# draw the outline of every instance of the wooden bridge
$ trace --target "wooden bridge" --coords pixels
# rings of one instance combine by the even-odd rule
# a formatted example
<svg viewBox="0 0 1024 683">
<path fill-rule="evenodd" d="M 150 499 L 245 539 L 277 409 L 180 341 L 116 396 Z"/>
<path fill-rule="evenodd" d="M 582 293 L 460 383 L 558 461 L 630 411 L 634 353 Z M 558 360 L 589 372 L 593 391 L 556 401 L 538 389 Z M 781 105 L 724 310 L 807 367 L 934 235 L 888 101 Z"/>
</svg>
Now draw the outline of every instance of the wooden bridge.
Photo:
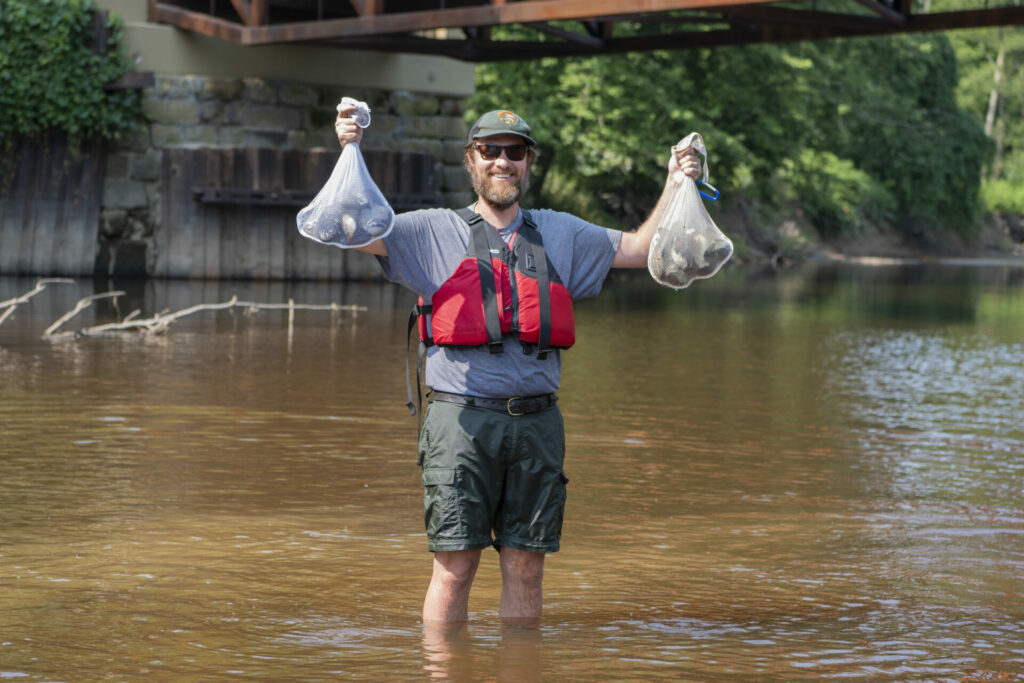
<svg viewBox="0 0 1024 683">
<path fill-rule="evenodd" d="M 593 55 L 622 52 L 788 42 L 1005 25 L 1024 25 L 1024 8 L 1018 0 L 978 0 L 976 9 L 929 11 L 933 0 L 800 0 L 785 2 L 771 0 L 332 0 L 149 0 L 149 21 L 167 24 L 244 45 L 299 43 L 363 49 L 441 55 L 475 62 Z M 517 39 L 495 37 L 494 27 L 518 26 Z M 912 12 L 912 5 L 926 7 Z"/>
</svg>

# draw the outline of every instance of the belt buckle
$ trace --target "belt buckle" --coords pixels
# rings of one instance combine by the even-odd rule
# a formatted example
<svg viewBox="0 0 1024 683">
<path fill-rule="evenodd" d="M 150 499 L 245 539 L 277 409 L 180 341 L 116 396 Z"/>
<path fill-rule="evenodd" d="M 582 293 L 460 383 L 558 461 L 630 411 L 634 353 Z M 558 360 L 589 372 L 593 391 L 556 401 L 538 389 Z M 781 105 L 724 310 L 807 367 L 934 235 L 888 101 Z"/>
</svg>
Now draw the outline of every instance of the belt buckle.
<svg viewBox="0 0 1024 683">
<path fill-rule="evenodd" d="M 513 412 L 512 405 L 513 401 L 517 401 L 522 400 L 522 397 L 512 397 L 507 400 L 506 409 L 508 414 L 512 416 L 520 416 L 526 414 L 523 412 Z"/>
</svg>

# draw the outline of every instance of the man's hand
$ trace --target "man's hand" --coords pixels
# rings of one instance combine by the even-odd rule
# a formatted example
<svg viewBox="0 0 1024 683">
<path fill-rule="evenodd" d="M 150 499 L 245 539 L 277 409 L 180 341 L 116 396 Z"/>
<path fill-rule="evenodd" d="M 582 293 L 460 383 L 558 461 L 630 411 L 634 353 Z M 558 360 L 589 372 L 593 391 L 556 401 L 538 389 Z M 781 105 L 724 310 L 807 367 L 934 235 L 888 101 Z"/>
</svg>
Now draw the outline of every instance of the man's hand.
<svg viewBox="0 0 1024 683">
<path fill-rule="evenodd" d="M 675 184 L 682 183 L 684 176 L 688 176 L 698 181 L 702 177 L 703 171 L 702 162 L 697 152 L 692 147 L 688 147 L 679 151 L 673 148 L 668 167 L 668 175 L 671 182 Z"/>
<path fill-rule="evenodd" d="M 636 232 L 623 232 L 619 246 L 612 263 L 612 267 L 646 267 L 649 249 L 658 224 L 667 207 L 669 198 L 674 192 L 677 186 L 688 176 L 698 181 L 703 175 L 703 164 L 697 152 L 691 146 L 684 149 L 673 148 L 669 162 L 666 182 L 660 199 L 652 212 Z"/>
<path fill-rule="evenodd" d="M 335 130 L 340 144 L 343 147 L 350 142 L 360 143 L 363 135 L 363 129 L 358 126 L 352 116 L 356 110 L 356 106 L 344 106 L 338 110 L 335 126 Z"/>
</svg>

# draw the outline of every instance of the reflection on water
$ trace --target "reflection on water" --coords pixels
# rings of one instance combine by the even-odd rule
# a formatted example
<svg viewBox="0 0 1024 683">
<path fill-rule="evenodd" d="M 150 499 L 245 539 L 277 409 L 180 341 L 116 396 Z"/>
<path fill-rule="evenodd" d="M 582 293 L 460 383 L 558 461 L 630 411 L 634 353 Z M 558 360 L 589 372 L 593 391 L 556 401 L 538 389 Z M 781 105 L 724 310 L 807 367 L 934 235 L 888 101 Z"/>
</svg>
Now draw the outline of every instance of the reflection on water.
<svg viewBox="0 0 1024 683">
<path fill-rule="evenodd" d="M 534 630 L 503 625 L 497 617 L 499 586 L 496 553 L 485 554 L 470 606 L 472 622 L 451 630 L 424 629 L 418 615 L 429 572 L 413 448 L 415 424 L 404 407 L 405 322 L 411 296 L 387 285 L 147 283 L 79 315 L 71 327 L 103 321 L 137 308 L 144 314 L 238 296 L 253 301 L 362 304 L 359 314 L 298 311 L 289 335 L 286 312 L 208 312 L 177 321 L 163 337 L 43 341 L 40 332 L 93 288 L 85 284 L 49 288 L 0 326 L 0 676 L 33 680 L 159 679 L 574 680 L 718 679 L 1017 680 L 1024 675 L 1024 504 L 1020 399 L 1024 394 L 1024 300 L 1021 268 L 816 269 L 760 278 L 731 270 L 677 293 L 620 275 L 600 298 L 578 306 L 579 343 L 566 357 L 561 404 L 568 428 L 570 496 L 562 551 L 547 560 L 544 623 Z M 33 281 L 2 279 L 0 301 L 30 289 Z"/>
</svg>

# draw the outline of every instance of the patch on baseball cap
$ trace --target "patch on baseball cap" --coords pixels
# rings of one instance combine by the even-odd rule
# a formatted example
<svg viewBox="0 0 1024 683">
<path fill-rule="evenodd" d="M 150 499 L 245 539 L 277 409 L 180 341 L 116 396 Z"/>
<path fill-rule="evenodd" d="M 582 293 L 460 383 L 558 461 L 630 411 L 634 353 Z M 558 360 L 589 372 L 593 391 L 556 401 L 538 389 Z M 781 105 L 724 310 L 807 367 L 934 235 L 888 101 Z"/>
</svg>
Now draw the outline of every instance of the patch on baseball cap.
<svg viewBox="0 0 1024 683">
<path fill-rule="evenodd" d="M 536 145 L 535 141 L 530 135 L 531 129 L 524 119 L 513 112 L 508 110 L 495 110 L 484 114 L 476 122 L 471 129 L 467 140 L 467 144 L 477 139 L 494 135 L 509 134 L 520 136 L 532 145 Z"/>
</svg>

